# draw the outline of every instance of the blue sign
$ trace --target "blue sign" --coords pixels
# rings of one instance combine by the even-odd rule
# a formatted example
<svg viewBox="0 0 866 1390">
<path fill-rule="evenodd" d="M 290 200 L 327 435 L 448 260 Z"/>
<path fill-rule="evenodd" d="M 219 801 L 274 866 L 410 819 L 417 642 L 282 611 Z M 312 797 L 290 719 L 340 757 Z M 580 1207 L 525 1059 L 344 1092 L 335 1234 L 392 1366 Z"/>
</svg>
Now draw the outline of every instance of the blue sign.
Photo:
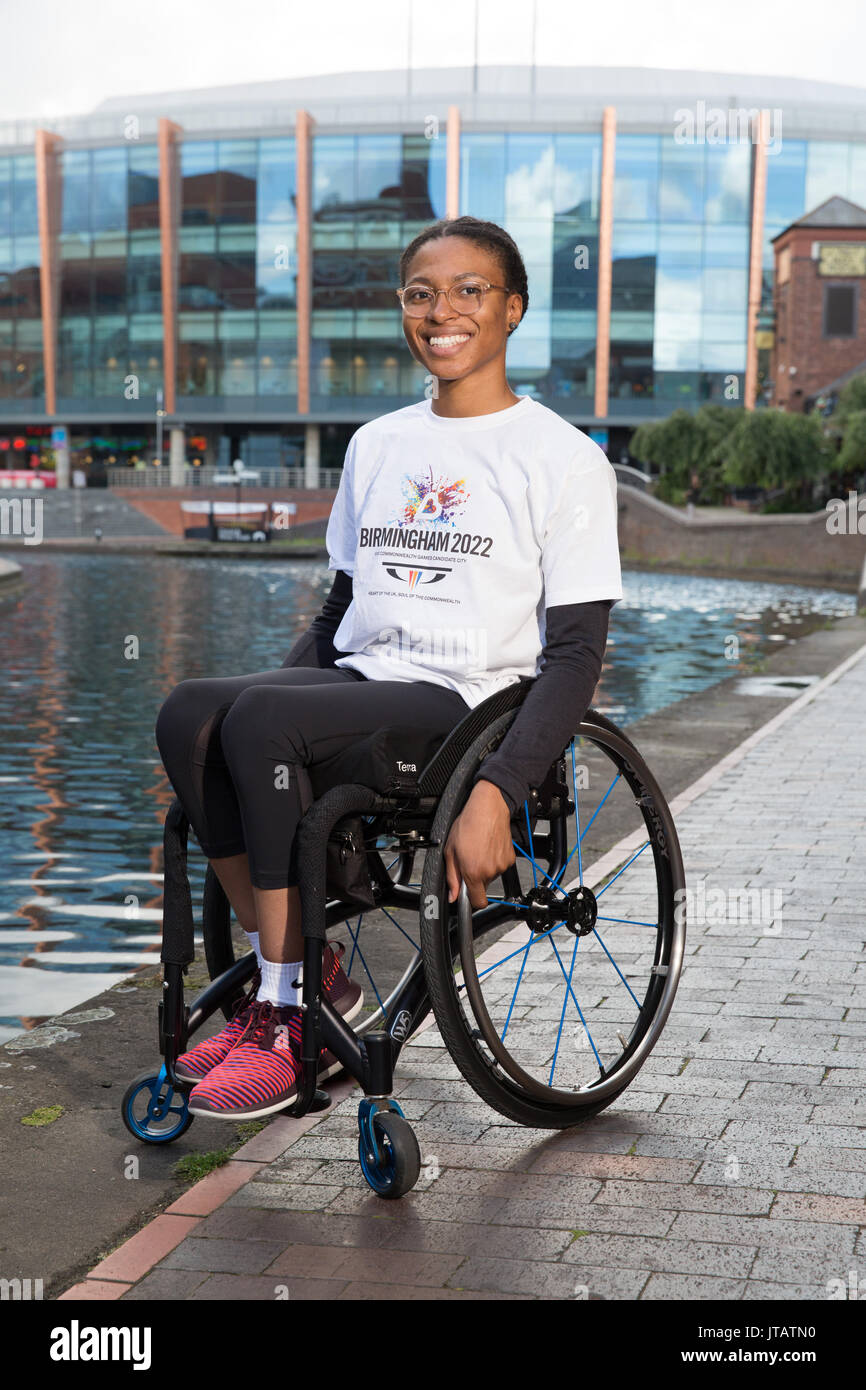
<svg viewBox="0 0 866 1390">
<path fill-rule="evenodd" d="M 598 427 L 588 429 L 588 434 L 590 438 L 606 451 L 607 451 L 609 443 L 609 432 L 607 427 Z"/>
<path fill-rule="evenodd" d="M 69 443 L 68 434 L 68 427 L 64 426 L 52 426 L 51 433 L 51 447 L 54 449 L 63 448 L 67 448 Z"/>
</svg>

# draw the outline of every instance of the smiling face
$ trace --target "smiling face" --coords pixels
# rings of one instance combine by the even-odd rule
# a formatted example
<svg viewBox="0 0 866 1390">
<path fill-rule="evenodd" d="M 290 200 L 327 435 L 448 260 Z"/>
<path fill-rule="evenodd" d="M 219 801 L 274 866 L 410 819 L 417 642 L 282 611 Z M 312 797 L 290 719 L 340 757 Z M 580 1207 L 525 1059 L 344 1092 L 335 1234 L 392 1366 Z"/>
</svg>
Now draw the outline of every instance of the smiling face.
<svg viewBox="0 0 866 1390">
<path fill-rule="evenodd" d="M 487 291 L 480 311 L 472 313 L 455 309 L 443 293 L 430 303 L 424 317 L 403 316 L 403 333 L 414 358 L 441 381 L 455 382 L 485 369 L 496 370 L 497 362 L 504 378 L 504 362 L 509 323 L 518 323 L 522 315 L 522 297 L 498 289 Z M 454 236 L 434 239 L 422 245 L 413 257 L 406 271 L 406 285 L 421 284 L 430 289 L 444 289 L 462 284 L 469 280 L 481 280 L 497 286 L 505 285 L 505 273 L 496 254 L 467 238 Z"/>
</svg>

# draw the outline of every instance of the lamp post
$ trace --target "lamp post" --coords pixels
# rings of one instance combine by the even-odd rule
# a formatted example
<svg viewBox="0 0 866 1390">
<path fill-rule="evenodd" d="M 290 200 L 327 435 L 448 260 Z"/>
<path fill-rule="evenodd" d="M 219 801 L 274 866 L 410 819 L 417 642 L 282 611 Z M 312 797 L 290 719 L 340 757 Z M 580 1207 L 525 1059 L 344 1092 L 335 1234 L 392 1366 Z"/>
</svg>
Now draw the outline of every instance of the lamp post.
<svg viewBox="0 0 866 1390">
<path fill-rule="evenodd" d="M 241 480 L 244 469 L 244 464 L 242 459 L 238 458 L 233 461 L 232 466 L 236 476 L 236 485 L 237 528 L 241 530 L 241 514 L 240 510 L 241 498 Z"/>
<path fill-rule="evenodd" d="M 163 388 L 157 388 L 156 396 L 157 400 L 156 419 L 156 462 L 161 466 L 163 443 L 163 420 L 166 414 L 163 408 Z"/>
</svg>

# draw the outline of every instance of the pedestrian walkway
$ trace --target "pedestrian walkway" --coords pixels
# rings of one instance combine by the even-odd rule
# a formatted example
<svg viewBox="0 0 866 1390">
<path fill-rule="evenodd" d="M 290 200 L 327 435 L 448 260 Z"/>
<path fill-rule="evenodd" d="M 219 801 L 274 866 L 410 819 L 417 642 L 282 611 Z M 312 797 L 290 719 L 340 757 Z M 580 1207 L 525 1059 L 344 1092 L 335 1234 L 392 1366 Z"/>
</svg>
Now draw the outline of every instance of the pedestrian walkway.
<svg viewBox="0 0 866 1390">
<path fill-rule="evenodd" d="M 614 1106 L 582 1127 L 562 1132 L 523 1130 L 488 1108 L 460 1078 L 434 1026 L 426 1027 L 401 1054 L 394 1089 L 418 1136 L 425 1167 L 418 1188 L 398 1202 L 384 1202 L 368 1191 L 357 1164 L 357 1086 L 346 1080 L 332 1087 L 332 1110 L 300 1121 L 280 1118 L 62 1297 L 146 1299 L 748 1299 L 821 1300 L 861 1296 L 866 1290 L 866 917 L 866 737 L 866 653 L 862 650 L 729 756 L 674 804 L 691 894 L 685 968 L 671 1017 L 648 1063 Z"/>
</svg>

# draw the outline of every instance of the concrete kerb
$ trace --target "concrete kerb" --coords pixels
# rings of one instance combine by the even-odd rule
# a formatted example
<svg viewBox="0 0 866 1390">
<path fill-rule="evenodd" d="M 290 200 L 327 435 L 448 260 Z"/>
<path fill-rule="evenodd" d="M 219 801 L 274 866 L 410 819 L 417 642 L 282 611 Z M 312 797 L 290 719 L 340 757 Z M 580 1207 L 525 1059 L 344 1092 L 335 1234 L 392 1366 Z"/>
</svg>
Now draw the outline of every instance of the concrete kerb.
<svg viewBox="0 0 866 1390">
<path fill-rule="evenodd" d="M 85 1276 L 85 1280 L 62 1293 L 60 1299 L 112 1299 L 120 1297 L 135 1282 L 141 1279 L 203 1219 L 255 1176 L 263 1163 L 286 1153 L 313 1128 L 329 1116 L 335 1106 L 351 1095 L 357 1084 L 352 1077 L 341 1077 L 330 1087 L 331 1107 L 297 1121 L 280 1117 L 245 1145 L 227 1165 L 196 1183 L 168 1209 L 105 1258 Z M 817 698 L 866 657 L 865 643 L 801 696 L 762 725 L 669 803 L 675 817 L 746 757 L 750 751 Z M 615 867 L 637 847 L 635 834 L 626 837 L 591 867 L 595 881 Z M 492 964 L 509 946 L 508 936 L 493 945 L 479 958 L 478 965 Z M 413 1035 L 413 1039 L 436 1024 L 431 1014 Z"/>
<path fill-rule="evenodd" d="M 22 577 L 22 569 L 17 563 L 0 558 L 0 585 L 13 583 Z"/>
</svg>

